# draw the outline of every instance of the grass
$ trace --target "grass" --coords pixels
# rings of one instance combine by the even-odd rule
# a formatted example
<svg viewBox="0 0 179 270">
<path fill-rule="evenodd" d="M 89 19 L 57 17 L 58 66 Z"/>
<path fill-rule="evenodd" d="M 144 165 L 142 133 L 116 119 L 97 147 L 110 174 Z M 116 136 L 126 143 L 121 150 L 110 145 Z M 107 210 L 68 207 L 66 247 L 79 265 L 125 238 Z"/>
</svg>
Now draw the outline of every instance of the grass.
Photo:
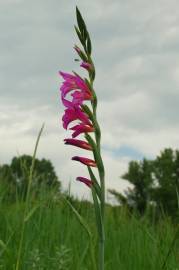
<svg viewBox="0 0 179 270">
<path fill-rule="evenodd" d="M 88 236 L 76 217 L 63 199 L 54 200 L 52 195 L 44 195 L 44 197 L 31 203 L 31 208 L 35 210 L 29 216 L 26 221 L 24 232 L 24 240 L 22 244 L 22 248 L 19 269 L 24 270 L 66 270 L 93 270 L 90 254 L 88 249 Z M 157 224 L 152 224 L 146 216 L 142 218 L 138 218 L 134 215 L 130 216 L 125 209 L 113 208 L 108 206 L 106 210 L 106 221 L 105 225 L 106 233 L 105 270 L 156 270 L 161 269 L 175 234 L 176 229 L 168 219 L 163 219 Z M 7 270 L 15 270 L 22 227 L 22 222 L 25 204 L 20 201 L 11 205 L 1 204 L 0 209 L 0 269 Z M 93 207 L 88 203 L 76 203 L 76 207 L 87 220 L 95 241 L 97 236 L 95 231 Z M 177 270 L 179 265 L 178 242 L 175 243 L 166 264 L 165 269 L 172 270 Z M 98 247 L 94 247 L 96 255 Z"/>
<path fill-rule="evenodd" d="M 97 257 L 98 248 L 96 245 L 97 241 L 96 227 L 94 221 L 94 210 L 92 205 L 88 202 L 80 202 L 76 200 L 72 200 L 72 204 L 84 218 L 90 228 L 91 234 L 86 232 L 87 230 L 78 216 L 74 214 L 75 210 L 64 200 L 64 196 L 54 196 L 54 192 L 43 189 L 35 200 L 31 193 L 31 185 L 33 177 L 33 170 L 35 157 L 38 144 L 43 128 L 42 126 L 38 136 L 34 152 L 32 164 L 30 171 L 27 198 L 25 202 L 22 201 L 17 197 L 14 203 L 3 202 L 3 198 L 8 190 L 2 186 L 0 180 L 0 270 L 96 270 L 93 257 Z M 106 233 L 105 252 L 105 270 L 179 270 L 179 248 L 178 227 L 172 224 L 170 220 L 165 217 L 156 223 L 147 215 L 138 218 L 135 214 L 131 215 L 125 208 L 106 206 L 105 233 Z M 89 235 L 92 235 L 93 249 L 90 249 L 91 243 Z"/>
</svg>

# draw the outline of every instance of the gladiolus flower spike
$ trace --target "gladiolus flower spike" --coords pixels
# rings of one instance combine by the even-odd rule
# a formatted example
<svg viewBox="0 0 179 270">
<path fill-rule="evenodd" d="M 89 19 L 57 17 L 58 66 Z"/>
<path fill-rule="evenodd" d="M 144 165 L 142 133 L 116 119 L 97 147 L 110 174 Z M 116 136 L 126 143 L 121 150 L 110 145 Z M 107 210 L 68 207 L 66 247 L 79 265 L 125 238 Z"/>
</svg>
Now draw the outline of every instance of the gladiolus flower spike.
<svg viewBox="0 0 179 270">
<path fill-rule="evenodd" d="M 75 72 L 71 73 L 68 73 L 60 71 L 59 74 L 64 80 L 60 88 L 60 92 L 61 100 L 65 108 L 62 120 L 64 129 L 72 130 L 72 138 L 64 139 L 65 144 L 75 146 L 83 149 L 92 151 L 94 160 L 86 157 L 74 156 L 72 160 L 78 161 L 87 167 L 89 173 L 90 179 L 79 175 L 75 180 L 82 182 L 90 188 L 92 192 L 96 218 L 96 224 L 99 237 L 99 246 L 100 250 L 99 255 L 99 270 L 104 270 L 104 218 L 105 196 L 105 172 L 101 155 L 100 143 L 101 137 L 101 133 L 96 114 L 97 108 L 97 97 L 93 85 L 95 77 L 95 68 L 91 57 L 92 49 L 90 36 L 83 18 L 78 8 L 76 7 L 77 26 L 74 26 L 81 45 L 80 47 L 75 44 L 74 48 L 81 60 L 80 66 L 88 71 L 88 78 L 83 78 Z M 93 172 L 92 168 L 98 170 L 99 180 L 98 180 Z M 69 128 L 69 124 L 76 120 L 78 120 L 77 124 Z M 78 135 L 84 136 L 84 140 L 75 139 Z M 94 133 L 94 139 L 88 133 Z M 85 104 L 85 102 L 90 102 L 90 105 Z"/>
</svg>

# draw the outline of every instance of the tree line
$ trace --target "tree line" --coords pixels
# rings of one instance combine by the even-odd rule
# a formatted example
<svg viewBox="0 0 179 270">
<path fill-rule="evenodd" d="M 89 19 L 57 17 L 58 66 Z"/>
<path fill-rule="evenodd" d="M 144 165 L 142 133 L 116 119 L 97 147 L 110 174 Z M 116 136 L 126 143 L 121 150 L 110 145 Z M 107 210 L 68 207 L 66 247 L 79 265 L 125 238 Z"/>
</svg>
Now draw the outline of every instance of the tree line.
<svg viewBox="0 0 179 270">
<path fill-rule="evenodd" d="M 7 202 L 12 202 L 16 200 L 16 199 L 25 200 L 27 192 L 30 173 L 32 162 L 32 156 L 28 155 L 24 155 L 13 158 L 10 164 L 6 164 L 0 165 L 0 200 Z M 58 178 L 54 168 L 50 160 L 44 159 L 44 158 L 40 160 L 36 158 L 35 160 L 35 164 L 33 172 L 31 190 L 32 195 L 35 199 L 44 189 L 48 190 L 52 189 L 57 192 L 60 192 L 61 184 Z"/>
<path fill-rule="evenodd" d="M 137 211 L 141 216 L 148 210 L 155 210 L 156 216 L 159 218 L 162 214 L 167 215 L 175 219 L 179 219 L 179 150 L 172 150 L 170 147 L 162 151 L 155 159 L 151 160 L 145 158 L 140 161 L 132 161 L 129 163 L 127 172 L 121 177 L 129 182 L 134 186 L 126 190 L 124 195 L 114 190 L 109 190 L 110 193 L 114 195 L 121 205 L 126 206 L 131 211 Z M 13 158 L 10 164 L 6 164 L 0 165 L 0 202 L 14 202 L 17 198 L 23 200 L 26 198 L 30 170 L 32 162 L 32 157 L 28 155 L 24 155 Z M 42 190 L 52 190 L 57 193 L 61 193 L 61 183 L 50 160 L 44 159 L 39 160 L 36 157 L 31 188 L 31 193 L 34 198 L 38 197 Z"/>
<path fill-rule="evenodd" d="M 124 195 L 120 193 L 115 190 L 109 190 L 109 192 L 115 196 L 120 203 L 120 204 L 125 205 L 131 210 L 136 210 L 139 214 L 143 215 L 148 209 L 154 209 L 156 214 L 158 217 L 164 214 L 171 217 L 175 219 L 179 217 L 179 150 L 173 150 L 170 148 L 166 148 L 153 160 L 149 160 L 145 158 L 141 161 L 132 161 L 129 163 L 127 172 L 123 176 L 122 174 L 122 179 L 127 180 L 133 185 L 133 188 L 128 188 Z"/>
</svg>

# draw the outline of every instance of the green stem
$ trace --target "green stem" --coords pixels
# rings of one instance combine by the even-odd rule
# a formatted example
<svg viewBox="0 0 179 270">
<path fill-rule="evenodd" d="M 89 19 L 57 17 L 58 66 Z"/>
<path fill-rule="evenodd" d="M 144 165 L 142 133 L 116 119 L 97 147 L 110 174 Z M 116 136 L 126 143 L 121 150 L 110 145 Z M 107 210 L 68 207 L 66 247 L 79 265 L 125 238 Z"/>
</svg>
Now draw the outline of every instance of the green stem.
<svg viewBox="0 0 179 270">
<path fill-rule="evenodd" d="M 99 175 L 100 179 L 101 193 L 100 203 L 101 219 L 101 225 L 99 239 L 99 270 L 104 270 L 104 247 L 105 241 L 104 224 L 104 220 L 105 200 L 105 182 L 104 180 L 105 174 L 103 162 L 101 156 L 101 149 L 100 145 L 101 137 L 101 133 L 99 125 L 97 119 L 96 111 L 97 107 L 97 98 L 95 92 L 93 91 L 94 96 L 94 100 L 92 103 L 93 113 L 95 129 L 95 136 L 98 154 L 99 159 L 98 170 Z M 93 83 L 91 80 L 91 84 L 93 90 Z"/>
<path fill-rule="evenodd" d="M 99 270 L 104 270 L 104 240 L 100 240 L 99 243 Z"/>
</svg>

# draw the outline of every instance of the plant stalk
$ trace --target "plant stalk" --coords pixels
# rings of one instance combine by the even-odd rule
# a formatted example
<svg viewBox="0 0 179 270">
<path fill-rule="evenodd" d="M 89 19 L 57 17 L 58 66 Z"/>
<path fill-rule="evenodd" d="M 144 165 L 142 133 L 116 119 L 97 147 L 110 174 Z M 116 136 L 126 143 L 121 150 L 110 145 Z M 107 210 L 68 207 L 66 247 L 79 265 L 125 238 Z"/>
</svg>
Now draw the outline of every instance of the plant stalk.
<svg viewBox="0 0 179 270">
<path fill-rule="evenodd" d="M 21 232 L 19 245 L 15 270 L 19 270 L 20 268 L 20 262 L 22 250 L 23 241 L 24 237 L 25 230 L 26 216 L 28 211 L 30 195 L 30 191 L 33 177 L 33 174 L 35 163 L 36 154 L 40 138 L 44 128 L 44 124 L 43 124 L 40 130 L 37 138 L 33 155 L 32 162 L 30 169 L 29 178 L 28 184 L 26 197 L 25 202 L 25 207 L 23 213 L 22 227 Z"/>
</svg>

